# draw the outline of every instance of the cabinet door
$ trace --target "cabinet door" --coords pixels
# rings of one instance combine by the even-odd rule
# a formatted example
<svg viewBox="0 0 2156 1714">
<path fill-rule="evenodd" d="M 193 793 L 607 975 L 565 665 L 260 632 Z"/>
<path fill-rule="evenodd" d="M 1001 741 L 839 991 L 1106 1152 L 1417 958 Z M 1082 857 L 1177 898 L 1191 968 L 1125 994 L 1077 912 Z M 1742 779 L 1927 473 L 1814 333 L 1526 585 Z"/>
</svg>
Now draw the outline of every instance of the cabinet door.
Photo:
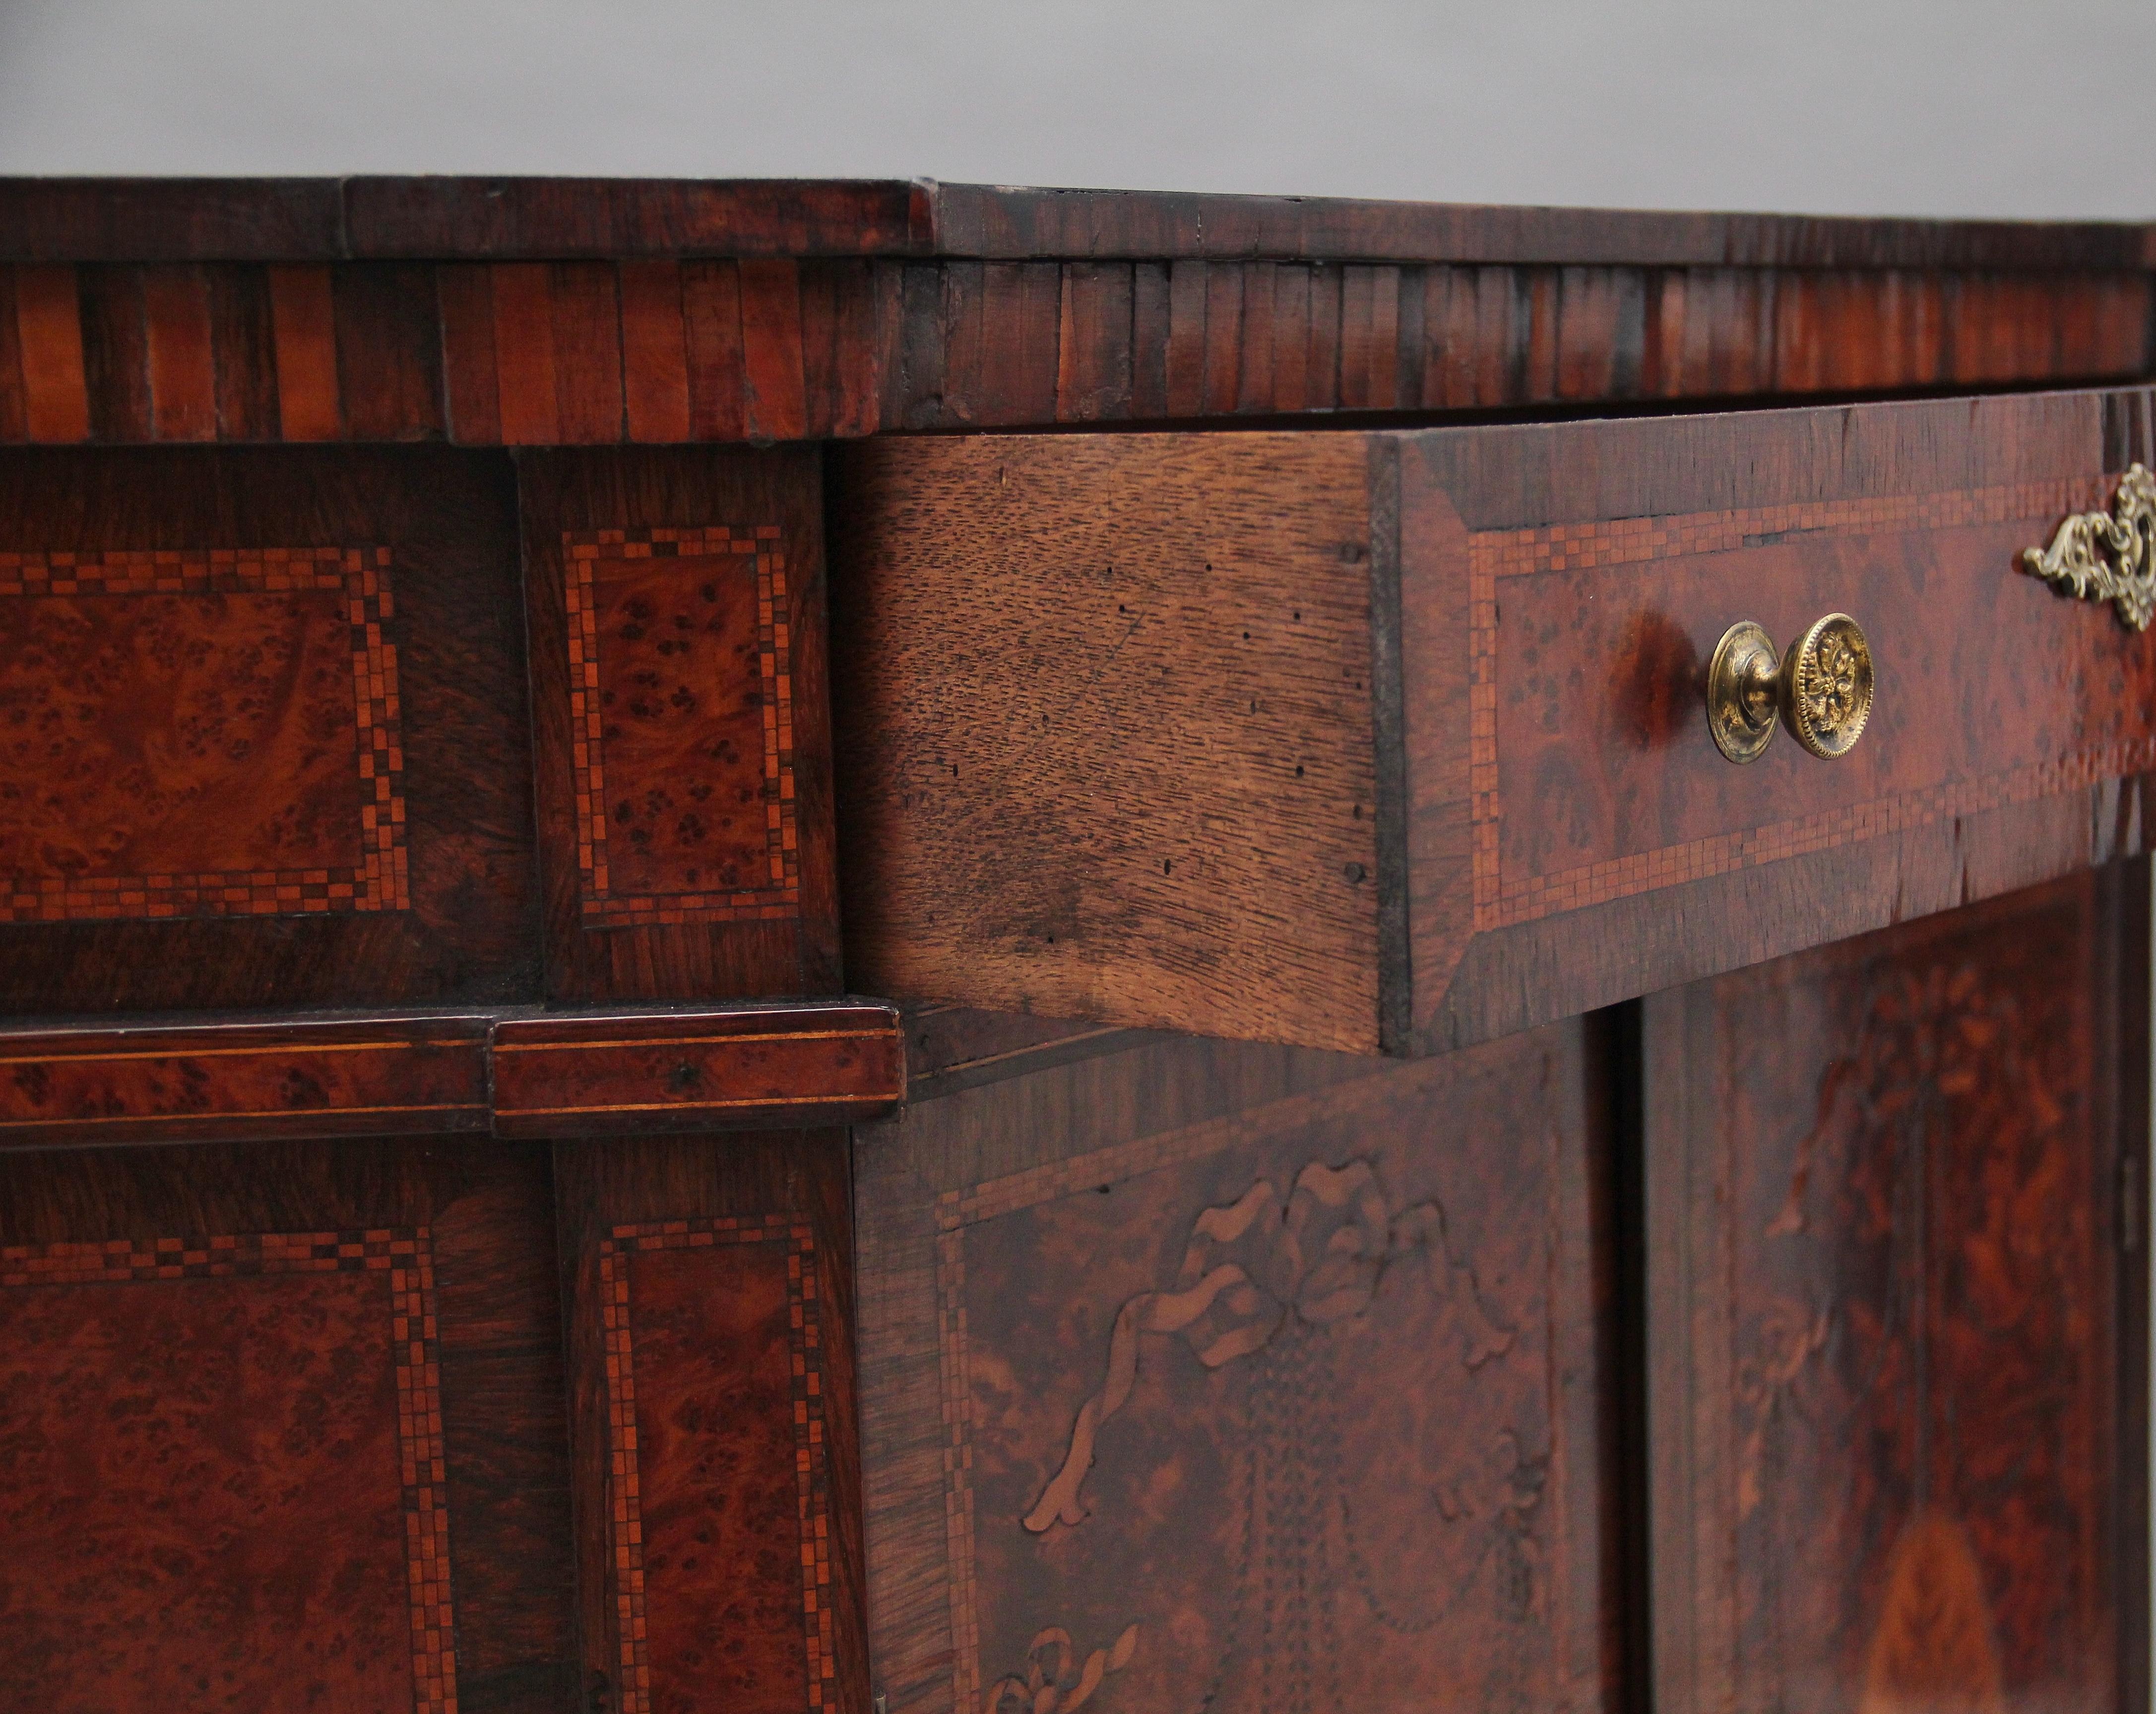
<svg viewBox="0 0 2156 1714">
<path fill-rule="evenodd" d="M 1578 1020 L 1419 1064 L 1165 1038 L 932 1100 L 856 1135 L 860 1374 L 873 1689 L 893 1714 L 1056 1714 L 1083 1706 L 1111 1714 L 1611 1706 L 1617 1664 L 1607 1464 L 1606 1064 L 1596 1023 Z"/>
<path fill-rule="evenodd" d="M 1647 1364 L 1656 1706 L 1669 1714 L 1718 1709 L 2092 1710 L 2144 1706 L 2145 1278 L 2138 1203 L 2146 1142 L 2146 873 L 2138 866 L 2097 872 L 1655 996 L 1644 1007 Z"/>
<path fill-rule="evenodd" d="M 570 1472 L 547 1159 L 542 1146 L 448 1146 L 434 1140 L 295 1142 L 23 1152 L 0 1158 L 0 1706 L 77 1714 L 319 1708 L 398 1714 L 567 1710 L 579 1706 L 569 1519 Z"/>
</svg>

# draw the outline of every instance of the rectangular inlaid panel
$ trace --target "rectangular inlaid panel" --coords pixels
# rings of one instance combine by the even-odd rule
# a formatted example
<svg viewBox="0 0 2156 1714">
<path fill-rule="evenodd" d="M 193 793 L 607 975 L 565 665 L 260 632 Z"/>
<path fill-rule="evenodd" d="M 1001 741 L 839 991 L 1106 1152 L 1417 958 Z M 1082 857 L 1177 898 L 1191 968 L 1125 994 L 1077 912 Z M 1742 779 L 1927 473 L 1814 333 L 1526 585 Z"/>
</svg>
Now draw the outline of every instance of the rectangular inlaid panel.
<svg viewBox="0 0 2156 1714">
<path fill-rule="evenodd" d="M 122 1714 L 314 1706 L 454 1714 L 458 1701 L 430 1232 L 423 1229 L 117 1240 L 0 1248 L 0 1701 L 63 1714 Z"/>
<path fill-rule="evenodd" d="M 791 1216 L 709 1218 L 618 1226 L 601 1244 L 599 1262 L 609 1450 L 609 1568 L 619 1650 L 620 1714 L 792 1714 L 835 1706 L 829 1504 L 817 1261 L 810 1225 Z M 769 1646 L 791 1631 L 796 1649 Z"/>
<path fill-rule="evenodd" d="M 554 1002 L 706 1001 L 841 992 L 826 670 L 820 455 L 809 449 L 568 449 L 519 454 L 547 995 Z"/>
<path fill-rule="evenodd" d="M 588 927 L 789 917 L 800 902 L 788 567 L 778 525 L 565 534 L 567 626 L 583 919 Z"/>
<path fill-rule="evenodd" d="M 2156 768 L 2156 657 L 2102 608 L 2066 608 L 2019 572 L 2019 552 L 2048 539 L 2067 513 L 2107 508 L 2119 472 L 1971 490 L 1858 497 L 1471 535 L 1475 926 L 1485 930 L 2014 803 L 2053 798 L 2094 781 Z M 1780 647 L 1827 610 L 1857 610 L 1881 660 L 1903 662 L 1858 747 L 1836 767 L 1820 767 L 1784 733 L 1758 764 L 1688 769 L 1682 792 L 1670 792 L 1660 747 L 1676 734 L 1703 745 L 1704 727 L 1676 697 L 1693 688 L 1680 666 L 1712 649 L 1707 615 L 1748 603 L 1741 617 L 1767 616 Z M 1969 618 L 2003 599 L 2014 618 L 2014 649 L 2002 659 Z M 2038 688 L 2055 683 L 2086 694 L 2080 709 L 2043 708 Z M 1960 687 L 1949 711 L 1923 699 L 1928 678 Z M 1545 613 L 1569 615 L 1563 639 L 1551 637 Z M 1529 617 L 1502 629 L 1502 608 Z M 1543 807 L 1561 792 L 1569 813 Z"/>
<path fill-rule="evenodd" d="M 1418 1067 L 1194 1042 L 1153 1045 L 947 1096 L 864 1135 L 860 1189 L 863 1398 L 875 1678 L 893 1710 L 1024 1711 L 1086 1705 L 1114 1714 L 1214 1708 L 1295 1714 L 1378 1706 L 1605 1706 L 1609 1606 L 1597 1390 L 1604 1383 L 1593 1055 L 1576 1024 Z"/>
<path fill-rule="evenodd" d="M 2144 912 L 2120 910 L 2118 872 L 2074 880 L 1656 997 L 1646 1004 L 1647 1304 L 1657 1706 L 1680 1714 L 1721 1708 L 2105 1710 L 2139 1705 L 2128 1655 L 2147 1618 L 2132 1540 L 2145 1534 L 2144 1434 L 2121 1434 L 2120 1409 L 2145 1385 L 2141 1359 L 2121 1338 L 2146 1279 L 2138 1227 L 2121 1219 L 2122 1158 L 2146 1159 L 2145 1111 L 2147 1016 L 2124 1001 L 2148 943 Z"/>
<path fill-rule="evenodd" d="M 0 665 L 0 922 L 403 910 L 409 907 L 397 652 L 382 630 L 394 608 L 388 547 L 0 554 L 0 622 L 13 642 Z"/>
<path fill-rule="evenodd" d="M 0 1015 L 487 1004 L 537 998 L 539 950 L 528 680 L 517 594 L 514 474 L 507 457 L 436 448 L 196 448 L 0 450 Z"/>
</svg>

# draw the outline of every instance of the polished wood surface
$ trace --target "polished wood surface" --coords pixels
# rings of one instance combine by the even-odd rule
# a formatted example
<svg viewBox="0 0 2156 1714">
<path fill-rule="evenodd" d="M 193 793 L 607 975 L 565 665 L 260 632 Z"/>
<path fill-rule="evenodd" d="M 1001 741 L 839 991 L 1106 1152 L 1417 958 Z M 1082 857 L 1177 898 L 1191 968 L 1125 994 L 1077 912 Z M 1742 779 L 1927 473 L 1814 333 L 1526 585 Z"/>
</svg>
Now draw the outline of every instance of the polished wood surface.
<svg viewBox="0 0 2156 1714">
<path fill-rule="evenodd" d="M 396 1013 L 268 1021 L 248 1018 L 0 1030 L 0 1149 L 44 1149 L 201 1139 L 484 1133 L 526 1137 L 767 1128 L 771 1123 L 833 1124 L 877 1116 L 906 1097 L 906 1049 L 899 1014 L 886 1004 L 805 1001 L 786 1006 L 745 1003 L 721 1008 L 590 1009 L 429 1015 Z"/>
<path fill-rule="evenodd" d="M 585 1696 L 610 1714 L 741 1710 L 870 1714 L 862 1599 L 851 1228 L 846 1132 L 825 1131 L 555 1144 L 554 1175 L 562 1240 Z"/>
<path fill-rule="evenodd" d="M 872 1116 L 901 1101 L 906 1089 L 905 1047 L 896 1014 L 886 1006 L 834 1004 L 600 1016 L 559 1014 L 504 1021 L 492 1031 L 490 1062 L 495 1128 L 498 1135 L 552 1136 L 572 1131 L 589 1135 L 742 1127 L 775 1123 L 828 1124 Z"/>
<path fill-rule="evenodd" d="M 2017 557 L 2156 454 L 2156 227 L 1646 215 L 891 183 L 370 179 L 0 182 L 0 1705 L 112 1713 L 302 1706 L 434 1714 L 1327 1714 L 1348 1707 L 2123 1714 L 2148 1705 L 2148 936 L 2151 643 L 2023 573 Z M 1851 757 L 1724 763 L 1702 726 L 1702 662 L 1739 618 L 1788 641 L 1835 608 L 1871 633 L 1879 701 Z"/>
<path fill-rule="evenodd" d="M 0 1695 L 9 1705 L 100 1711 L 321 1706 L 470 1711 L 575 1707 L 564 1397 L 544 1152 L 506 1146 L 475 1152 L 407 1143 L 317 1141 L 0 1157 L 0 1509 L 9 1546 L 0 1592 Z"/>
<path fill-rule="evenodd" d="M 444 258 L 541 259 L 656 254 L 1019 258 L 1037 255 L 1286 258 L 1341 260 L 1779 266 L 1810 269 L 1911 267 L 2146 269 L 2155 259 L 2147 225 L 2122 223 L 1959 221 L 1449 205 L 1341 198 L 1009 187 L 908 181 L 609 179 L 434 175 L 336 178 L 0 178 L 0 261 L 245 261 Z"/>
<path fill-rule="evenodd" d="M 2010 272 L 1912 267 L 1609 264 L 1214 259 L 867 261 L 742 254 L 707 257 L 470 263 L 0 264 L 0 442 L 449 442 L 470 446 L 824 440 L 896 431 L 1378 412 L 1421 413 L 2102 381 L 2145 374 L 2149 364 L 2150 276 L 2133 268 Z"/>
<path fill-rule="evenodd" d="M 2127 1342 L 2148 1287 L 2139 1232 L 2147 1151 L 2147 1021 L 2128 1006 L 2148 934 L 2145 868 L 2072 880 L 1655 997 L 1645 1003 L 1644 1070 L 1656 1686 L 1658 1707 L 2066 1708 L 2133 1707 L 2145 1691 L 2144 1513 L 2121 1502 L 2144 1491 L 2146 1347 Z"/>
<path fill-rule="evenodd" d="M 525 455 L 521 464 L 538 810 L 545 894 L 548 998 L 557 1001 L 687 999 L 835 992 L 840 987 L 825 679 L 821 497 L 818 461 L 800 452 L 654 451 Z"/>
<path fill-rule="evenodd" d="M 0 870 L 11 945 L 0 966 L 0 1007 L 14 1014 L 125 1009 L 499 1002 L 529 997 L 537 985 L 533 850 L 513 486 L 499 456 L 346 449 L 146 449 L 115 455 L 15 450 L 0 460 L 0 598 L 10 645 L 0 655 Z"/>
<path fill-rule="evenodd" d="M 927 1101 L 858 1134 L 855 1195 L 874 1676 L 891 1710 L 1063 1708 L 1097 1692 L 1105 1707 L 1312 1710 L 1462 1701 L 1616 1706 L 1614 1546 L 1598 1400 L 1609 1370 L 1605 1069 L 1595 1033 L 1578 1023 L 1415 1067 L 1262 1047 L 1163 1040 Z"/>
<path fill-rule="evenodd" d="M 900 997 L 1366 1050 L 1437 1051 L 2138 851 L 2156 655 L 2103 605 L 2063 601 L 2017 563 L 2066 513 L 2106 503 L 2118 472 L 2150 453 L 2147 395 L 2095 393 L 1388 434 L 940 438 L 876 443 L 844 455 L 834 484 L 850 520 L 834 540 L 846 878 L 856 980 Z M 1745 769 L 1726 762 L 1703 729 L 1704 665 L 1723 629 L 1754 617 L 1785 640 L 1834 610 L 1856 612 L 1870 634 L 1883 685 L 1865 740 L 1831 765 L 1786 742 Z"/>
</svg>

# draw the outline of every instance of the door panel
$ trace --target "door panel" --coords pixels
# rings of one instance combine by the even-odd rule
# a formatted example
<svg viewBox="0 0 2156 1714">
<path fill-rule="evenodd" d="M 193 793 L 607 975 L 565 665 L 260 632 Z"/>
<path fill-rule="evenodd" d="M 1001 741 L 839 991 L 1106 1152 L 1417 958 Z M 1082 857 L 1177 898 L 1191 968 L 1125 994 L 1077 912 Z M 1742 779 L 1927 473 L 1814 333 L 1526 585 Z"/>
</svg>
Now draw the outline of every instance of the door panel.
<svg viewBox="0 0 2156 1714">
<path fill-rule="evenodd" d="M 1717 1708 L 2110 1710 L 2139 1681 L 2139 1255 L 2123 1258 L 2123 1159 L 2143 1154 L 2146 1014 L 2138 1008 L 2147 879 L 2139 867 L 2098 872 L 1650 998 L 1644 1018 L 1650 1493 L 1656 1706 L 1671 1714 Z"/>
<path fill-rule="evenodd" d="M 1116 1714 L 1329 1714 L 1341 1709 L 1613 1706 L 1616 1662 L 1605 1434 L 1607 1203 L 1601 1194 L 1607 1082 L 1596 1025 L 1580 1020 L 1416 1065 L 1231 1044 L 1163 1039 L 932 1100 L 857 1135 L 861 1351 L 873 1682 L 891 1710 L 1003 1714 L 1096 1706 Z"/>
<path fill-rule="evenodd" d="M 321 1706 L 422 1714 L 575 1707 L 567 1429 L 547 1158 L 542 1147 L 318 1142 L 18 1154 L 0 1160 L 0 1705 L 95 1713 Z"/>
</svg>

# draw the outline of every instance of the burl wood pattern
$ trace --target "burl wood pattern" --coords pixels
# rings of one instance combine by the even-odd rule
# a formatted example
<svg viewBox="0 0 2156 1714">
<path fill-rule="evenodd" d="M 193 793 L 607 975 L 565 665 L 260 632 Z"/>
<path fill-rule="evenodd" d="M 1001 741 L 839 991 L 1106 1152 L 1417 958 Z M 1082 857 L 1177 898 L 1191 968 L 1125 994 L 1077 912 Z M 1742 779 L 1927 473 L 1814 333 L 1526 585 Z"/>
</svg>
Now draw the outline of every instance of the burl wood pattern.
<svg viewBox="0 0 2156 1714">
<path fill-rule="evenodd" d="M 825 645 L 821 459 L 810 449 L 642 449 L 520 454 L 548 998 L 557 1002 L 699 1001 L 840 991 Z"/>
<path fill-rule="evenodd" d="M 783 1214 L 619 1226 L 602 1244 L 598 1267 L 605 1327 L 613 1586 L 619 1620 L 621 1714 L 733 1711 L 784 1714 L 835 1706 L 829 1511 L 817 1261 L 810 1226 Z M 752 1644 L 792 1625 L 802 1636 L 797 1656 Z M 777 1551 L 790 1532 L 798 1552 Z"/>
<path fill-rule="evenodd" d="M 192 447 L 0 453 L 0 1013 L 70 1015 L 128 1010 L 475 1005 L 537 997 L 539 984 L 527 678 L 518 608 L 514 473 L 506 457 L 431 449 Z"/>
<path fill-rule="evenodd" d="M 1649 1342 L 1657 1706 L 1672 1710 L 1804 1706 L 1825 1709 L 2106 1709 L 2122 1706 L 2118 1645 L 2140 1627 L 2119 1552 L 2146 1524 L 2124 1502 L 2142 1453 L 2116 1427 L 2142 1365 L 2122 1347 L 2118 1192 L 2121 1152 L 2146 1153 L 2122 1123 L 2146 1060 L 2123 1036 L 2147 1024 L 2121 1014 L 2117 877 L 2084 877 L 1655 998 L 1646 1006 Z"/>
<path fill-rule="evenodd" d="M 1418 1066 L 1387 1068 L 1261 1048 L 1162 1043 L 948 1096 L 863 1135 L 858 1189 L 875 1678 L 893 1710 L 1162 1711 L 1217 1706 L 1265 1714 L 1405 1706 L 1603 1706 L 1612 1691 L 1596 1388 L 1600 1373 L 1598 1075 L 1578 1024 Z"/>
<path fill-rule="evenodd" d="M 0 1031 L 0 1147 L 303 1135 L 484 1131 L 490 1122 L 486 1019 L 404 1017 L 363 1022 L 213 1023 L 161 1029 L 92 1029 L 65 1032 Z"/>
<path fill-rule="evenodd" d="M 2150 285 L 2134 261 L 2066 249 L 2042 271 L 1840 263 L 1568 265 L 1562 241 L 1533 260 L 1501 259 L 1534 245 L 1396 239 L 1389 263 L 1306 226 L 1264 257 L 1135 229 L 1120 256 L 1100 249 L 1100 233 L 1065 226 L 991 259 L 875 259 L 706 252 L 708 260 L 655 253 L 632 259 L 254 264 L 223 261 L 0 267 L 0 443 L 444 440 L 475 446 L 840 439 L 887 431 L 1374 410 L 1428 410 L 2128 378 L 2148 366 Z M 428 257 L 460 249 L 500 212 L 489 198 L 436 231 Z M 550 255 L 608 254 L 587 235 Z"/>
<path fill-rule="evenodd" d="M 430 1234 L 424 1229 L 131 1239 L 0 1248 L 0 1494 L 8 1547 L 0 1579 L 0 1687 L 11 1706 L 98 1714 L 186 1707 L 243 1711 L 307 1705 L 454 1714 L 458 1702 Z"/>
<path fill-rule="evenodd" d="M 2141 849 L 2143 781 L 2156 764 L 2156 646 L 2098 605 L 2060 599 L 2018 562 L 2068 511 L 2107 504 L 2118 473 L 2150 447 L 2148 395 L 2126 392 L 1471 432 L 1435 431 L 1407 444 L 1400 473 L 1414 1039 L 1430 1048 L 1992 895 Z M 1717 637 L 1738 618 L 1756 618 L 1779 641 L 1836 609 L 1860 616 L 1882 686 L 1863 742 L 1831 765 L 1783 742 L 1748 767 L 1725 763 L 1707 736 L 1701 683 Z M 1548 972 L 1533 999 L 1512 973 L 1524 967 Z M 1684 931 L 1656 931 L 1681 897 Z M 1464 704 L 1470 743 L 1461 757 L 1455 736 Z"/>
<path fill-rule="evenodd" d="M 905 1097 L 906 1044 L 892 1008 L 867 1004 L 806 1004 L 784 1008 L 738 1007 L 720 1011 L 549 1017 L 504 1021 L 493 1029 L 490 1079 L 497 1134 L 542 1136 L 717 1128 L 782 1123 L 839 1123 L 875 1116 Z"/>
<path fill-rule="evenodd" d="M 405 910 L 410 908 L 396 651 L 382 629 L 393 612 L 388 548 L 326 548 L 0 555 L 0 618 L 13 639 L 0 669 L 0 922 Z"/>
<path fill-rule="evenodd" d="M 564 1290 L 584 1691 L 581 1706 L 614 1714 L 745 1709 L 774 1714 L 870 1714 L 863 1622 L 846 1132 L 792 1131 L 557 1142 L 553 1152 Z"/>
<path fill-rule="evenodd" d="M 582 908 L 587 926 L 785 918 L 798 913 L 800 898 L 788 573 L 778 525 L 604 531 L 563 538 Z"/>
</svg>

